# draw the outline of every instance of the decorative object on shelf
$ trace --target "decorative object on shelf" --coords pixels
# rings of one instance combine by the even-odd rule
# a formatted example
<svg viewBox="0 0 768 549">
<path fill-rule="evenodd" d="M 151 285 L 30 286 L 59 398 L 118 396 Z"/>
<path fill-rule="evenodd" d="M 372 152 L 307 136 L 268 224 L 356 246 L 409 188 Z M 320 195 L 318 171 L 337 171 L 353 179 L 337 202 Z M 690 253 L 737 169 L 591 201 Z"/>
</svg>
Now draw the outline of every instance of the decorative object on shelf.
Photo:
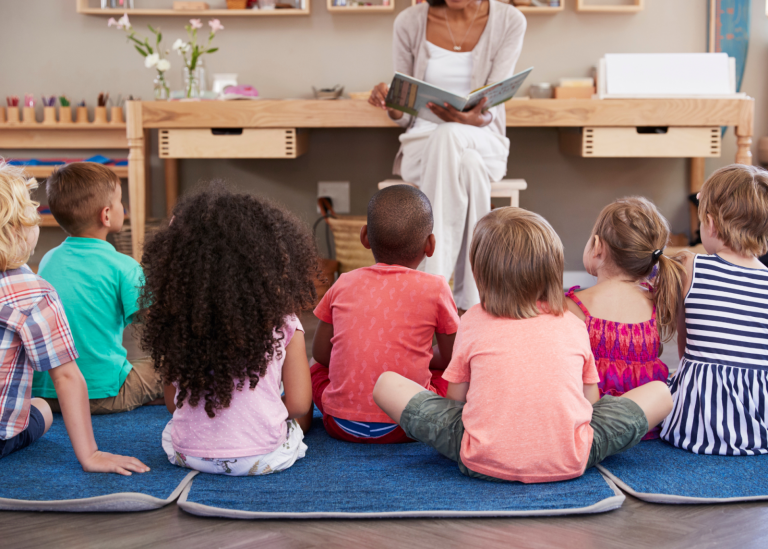
<svg viewBox="0 0 768 549">
<path fill-rule="evenodd" d="M 20 123 L 18 106 L 19 104 L 19 100 L 18 96 L 7 96 L 6 100 L 8 108 L 7 111 L 7 123 L 13 125 Z"/>
<path fill-rule="evenodd" d="M 238 77 L 237 73 L 217 73 L 213 74 L 213 78 L 212 91 L 216 93 L 222 93 L 224 89 L 230 86 L 238 86 L 237 76 Z"/>
<path fill-rule="evenodd" d="M 334 100 L 339 98 L 343 93 L 345 87 L 337 85 L 332 88 L 325 88 L 317 89 L 313 86 L 312 88 L 315 99 L 324 100 Z"/>
<path fill-rule="evenodd" d="M 551 99 L 554 93 L 552 85 L 549 83 L 540 83 L 536 84 L 533 84 L 529 87 L 528 92 L 529 97 L 535 99 Z"/>
<path fill-rule="evenodd" d="M 101 9 L 134 9 L 134 0 L 101 0 Z"/>
<path fill-rule="evenodd" d="M 48 97 L 42 96 L 43 107 L 43 124 L 57 124 L 55 102 L 57 97 L 53 96 Z"/>
<path fill-rule="evenodd" d="M 65 96 L 61 95 L 59 98 L 60 107 L 59 112 L 59 123 L 72 123 L 72 112 L 69 99 Z"/>
<path fill-rule="evenodd" d="M 227 9 L 234 10 L 243 10 L 247 8 L 248 0 L 227 0 Z"/>
<path fill-rule="evenodd" d="M 84 100 L 78 104 L 76 111 L 76 118 L 75 123 L 84 124 L 90 123 L 89 122 L 88 110 Z"/>
<path fill-rule="evenodd" d="M 710 0 L 710 10 L 708 14 L 708 52 L 724 52 L 735 59 L 736 69 L 736 92 L 741 91 L 749 43 L 750 31 L 751 0 Z"/>
<path fill-rule="evenodd" d="M 631 0 L 631 2 L 626 4 L 601 4 L 592 0 L 577 0 L 576 7 L 576 11 L 582 12 L 605 13 L 636 13 L 644 9 L 644 0 Z"/>
<path fill-rule="evenodd" d="M 36 119 L 35 106 L 36 102 L 32 94 L 25 94 L 24 99 L 24 104 L 22 116 L 22 122 L 25 124 L 34 124 L 37 122 Z"/>
<path fill-rule="evenodd" d="M 191 11 L 208 10 L 209 6 L 207 2 L 185 1 L 173 1 L 173 9 L 179 11 Z"/>
<path fill-rule="evenodd" d="M 219 48 L 210 48 L 212 41 L 217 31 L 225 29 L 218 19 L 209 20 L 208 24 L 211 29 L 206 43 L 202 44 L 198 44 L 198 36 L 197 31 L 204 27 L 200 19 L 190 19 L 189 24 L 185 26 L 189 40 L 185 42 L 181 39 L 177 39 L 174 43 L 172 48 L 183 58 L 184 62 L 183 74 L 186 98 L 199 98 L 201 93 L 200 82 L 201 75 L 197 69 L 203 55 L 216 52 Z"/>
<path fill-rule="evenodd" d="M 276 0 L 260 0 L 258 1 L 259 9 L 264 10 L 274 10 L 276 6 Z"/>
<path fill-rule="evenodd" d="M 595 92 L 595 86 L 594 79 L 590 77 L 578 78 L 561 78 L 558 86 L 554 88 L 554 99 L 591 99 Z"/>
<path fill-rule="evenodd" d="M 254 100 L 258 98 L 258 91 L 253 86 L 245 85 L 230 85 L 225 87 L 223 91 L 219 94 L 218 99 L 223 100 Z"/>
<path fill-rule="evenodd" d="M 164 74 L 172 67 L 167 58 L 168 51 L 163 51 L 161 46 L 162 38 L 162 33 L 159 28 L 155 29 L 149 24 L 148 28 L 155 37 L 155 42 L 154 47 L 150 45 L 149 40 L 145 37 L 139 36 L 134 30 L 126 13 L 118 21 L 111 17 L 108 22 L 108 27 L 114 26 L 119 30 L 125 30 L 127 39 L 134 43 L 134 47 L 144 58 L 144 63 L 146 68 L 154 68 L 157 74 L 154 80 L 154 94 L 156 100 L 167 100 L 169 96 L 169 88 Z"/>
</svg>

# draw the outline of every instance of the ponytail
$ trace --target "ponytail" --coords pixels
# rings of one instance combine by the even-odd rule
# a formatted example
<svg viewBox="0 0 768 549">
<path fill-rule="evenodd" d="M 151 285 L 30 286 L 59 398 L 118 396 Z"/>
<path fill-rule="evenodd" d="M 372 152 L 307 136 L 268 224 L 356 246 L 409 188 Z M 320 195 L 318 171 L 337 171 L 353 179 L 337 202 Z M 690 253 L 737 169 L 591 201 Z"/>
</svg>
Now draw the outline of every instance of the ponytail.
<svg viewBox="0 0 768 549">
<path fill-rule="evenodd" d="M 667 342 L 672 338 L 676 330 L 679 311 L 682 298 L 685 270 L 682 261 L 682 255 L 671 257 L 661 254 L 658 261 L 656 275 L 653 279 L 653 285 L 652 297 L 656 310 L 656 319 L 658 332 L 662 341 Z"/>
</svg>

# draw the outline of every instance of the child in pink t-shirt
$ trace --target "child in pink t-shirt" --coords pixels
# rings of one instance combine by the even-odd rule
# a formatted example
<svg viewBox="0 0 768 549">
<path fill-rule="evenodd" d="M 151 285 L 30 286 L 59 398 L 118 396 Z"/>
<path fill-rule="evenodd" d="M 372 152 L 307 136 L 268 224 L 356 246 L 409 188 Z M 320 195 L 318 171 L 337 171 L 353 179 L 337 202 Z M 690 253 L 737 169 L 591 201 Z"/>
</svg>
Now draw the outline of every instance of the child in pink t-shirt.
<svg viewBox="0 0 768 549">
<path fill-rule="evenodd" d="M 423 389 L 444 395 L 448 385 L 442 379 L 442 372 L 450 361 L 459 319 L 449 286 L 444 278 L 414 270 L 424 258 L 433 254 L 435 247 L 431 204 L 423 193 L 410 185 L 395 185 L 379 191 L 369 202 L 367 224 L 361 231 L 361 242 L 372 251 L 378 264 L 341 275 L 314 310 L 319 322 L 313 344 L 313 356 L 317 363 L 312 366 L 313 401 L 322 413 L 325 428 L 332 437 L 347 441 L 367 443 L 391 443 L 412 441 L 373 401 L 372 390 L 382 372 L 397 372 Z M 438 342 L 433 349 L 433 334 Z"/>
<path fill-rule="evenodd" d="M 528 483 L 558 481 L 576 477 L 606 457 L 631 447 L 670 412 L 672 401 L 665 383 L 654 381 L 618 397 L 606 396 L 598 400 L 598 377 L 585 324 L 563 306 L 563 247 L 556 233 L 542 217 L 518 208 L 500 208 L 482 218 L 475 229 L 469 255 L 482 303 L 470 309 L 462 319 L 452 359 L 443 376 L 449 383 L 447 398 L 433 395 L 404 377 L 388 372 L 380 377 L 373 392 L 375 402 L 402 427 L 406 435 L 430 445 L 459 464 L 460 471 L 468 476 Z"/>
<path fill-rule="evenodd" d="M 306 454 L 303 433 L 309 426 L 291 418 L 304 417 L 311 408 L 311 384 L 302 327 L 296 315 L 315 301 L 314 283 L 317 261 L 311 236 L 301 223 L 289 213 L 256 196 L 233 194 L 217 186 L 183 201 L 175 208 L 172 223 L 146 243 L 143 259 L 146 281 L 141 300 L 144 310 L 143 342 L 165 384 L 165 401 L 173 416 L 163 432 L 162 445 L 171 463 L 204 472 L 240 476 L 260 475 L 284 470 Z"/>
</svg>

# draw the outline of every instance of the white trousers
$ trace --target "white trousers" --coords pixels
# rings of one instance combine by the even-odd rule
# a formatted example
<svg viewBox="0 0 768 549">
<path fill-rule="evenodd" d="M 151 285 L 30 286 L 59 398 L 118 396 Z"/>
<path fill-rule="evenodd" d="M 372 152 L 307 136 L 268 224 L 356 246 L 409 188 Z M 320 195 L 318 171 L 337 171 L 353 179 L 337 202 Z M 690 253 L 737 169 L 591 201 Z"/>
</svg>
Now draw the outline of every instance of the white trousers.
<svg viewBox="0 0 768 549">
<path fill-rule="evenodd" d="M 456 123 L 443 123 L 431 131 L 401 134 L 400 140 L 403 145 L 401 172 L 403 180 L 418 186 L 430 200 L 433 209 L 436 249 L 432 258 L 426 258 L 420 267 L 425 272 L 444 276 L 448 280 L 454 274 L 454 299 L 458 308 L 466 310 L 481 302 L 469 261 L 469 251 L 472 233 L 477 222 L 490 211 L 490 183 L 501 179 L 506 173 L 509 150 L 509 140 L 488 129 Z"/>
</svg>

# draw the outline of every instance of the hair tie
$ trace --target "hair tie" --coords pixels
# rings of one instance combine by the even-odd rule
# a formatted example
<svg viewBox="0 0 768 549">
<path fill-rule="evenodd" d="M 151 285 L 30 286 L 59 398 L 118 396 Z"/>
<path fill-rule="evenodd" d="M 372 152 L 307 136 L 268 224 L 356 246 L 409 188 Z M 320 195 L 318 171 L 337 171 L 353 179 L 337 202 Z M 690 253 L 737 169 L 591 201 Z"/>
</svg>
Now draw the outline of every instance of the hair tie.
<svg viewBox="0 0 768 549">
<path fill-rule="evenodd" d="M 663 254 L 663 250 L 659 249 L 652 251 L 652 256 L 654 263 L 658 261 L 659 259 Z"/>
</svg>

